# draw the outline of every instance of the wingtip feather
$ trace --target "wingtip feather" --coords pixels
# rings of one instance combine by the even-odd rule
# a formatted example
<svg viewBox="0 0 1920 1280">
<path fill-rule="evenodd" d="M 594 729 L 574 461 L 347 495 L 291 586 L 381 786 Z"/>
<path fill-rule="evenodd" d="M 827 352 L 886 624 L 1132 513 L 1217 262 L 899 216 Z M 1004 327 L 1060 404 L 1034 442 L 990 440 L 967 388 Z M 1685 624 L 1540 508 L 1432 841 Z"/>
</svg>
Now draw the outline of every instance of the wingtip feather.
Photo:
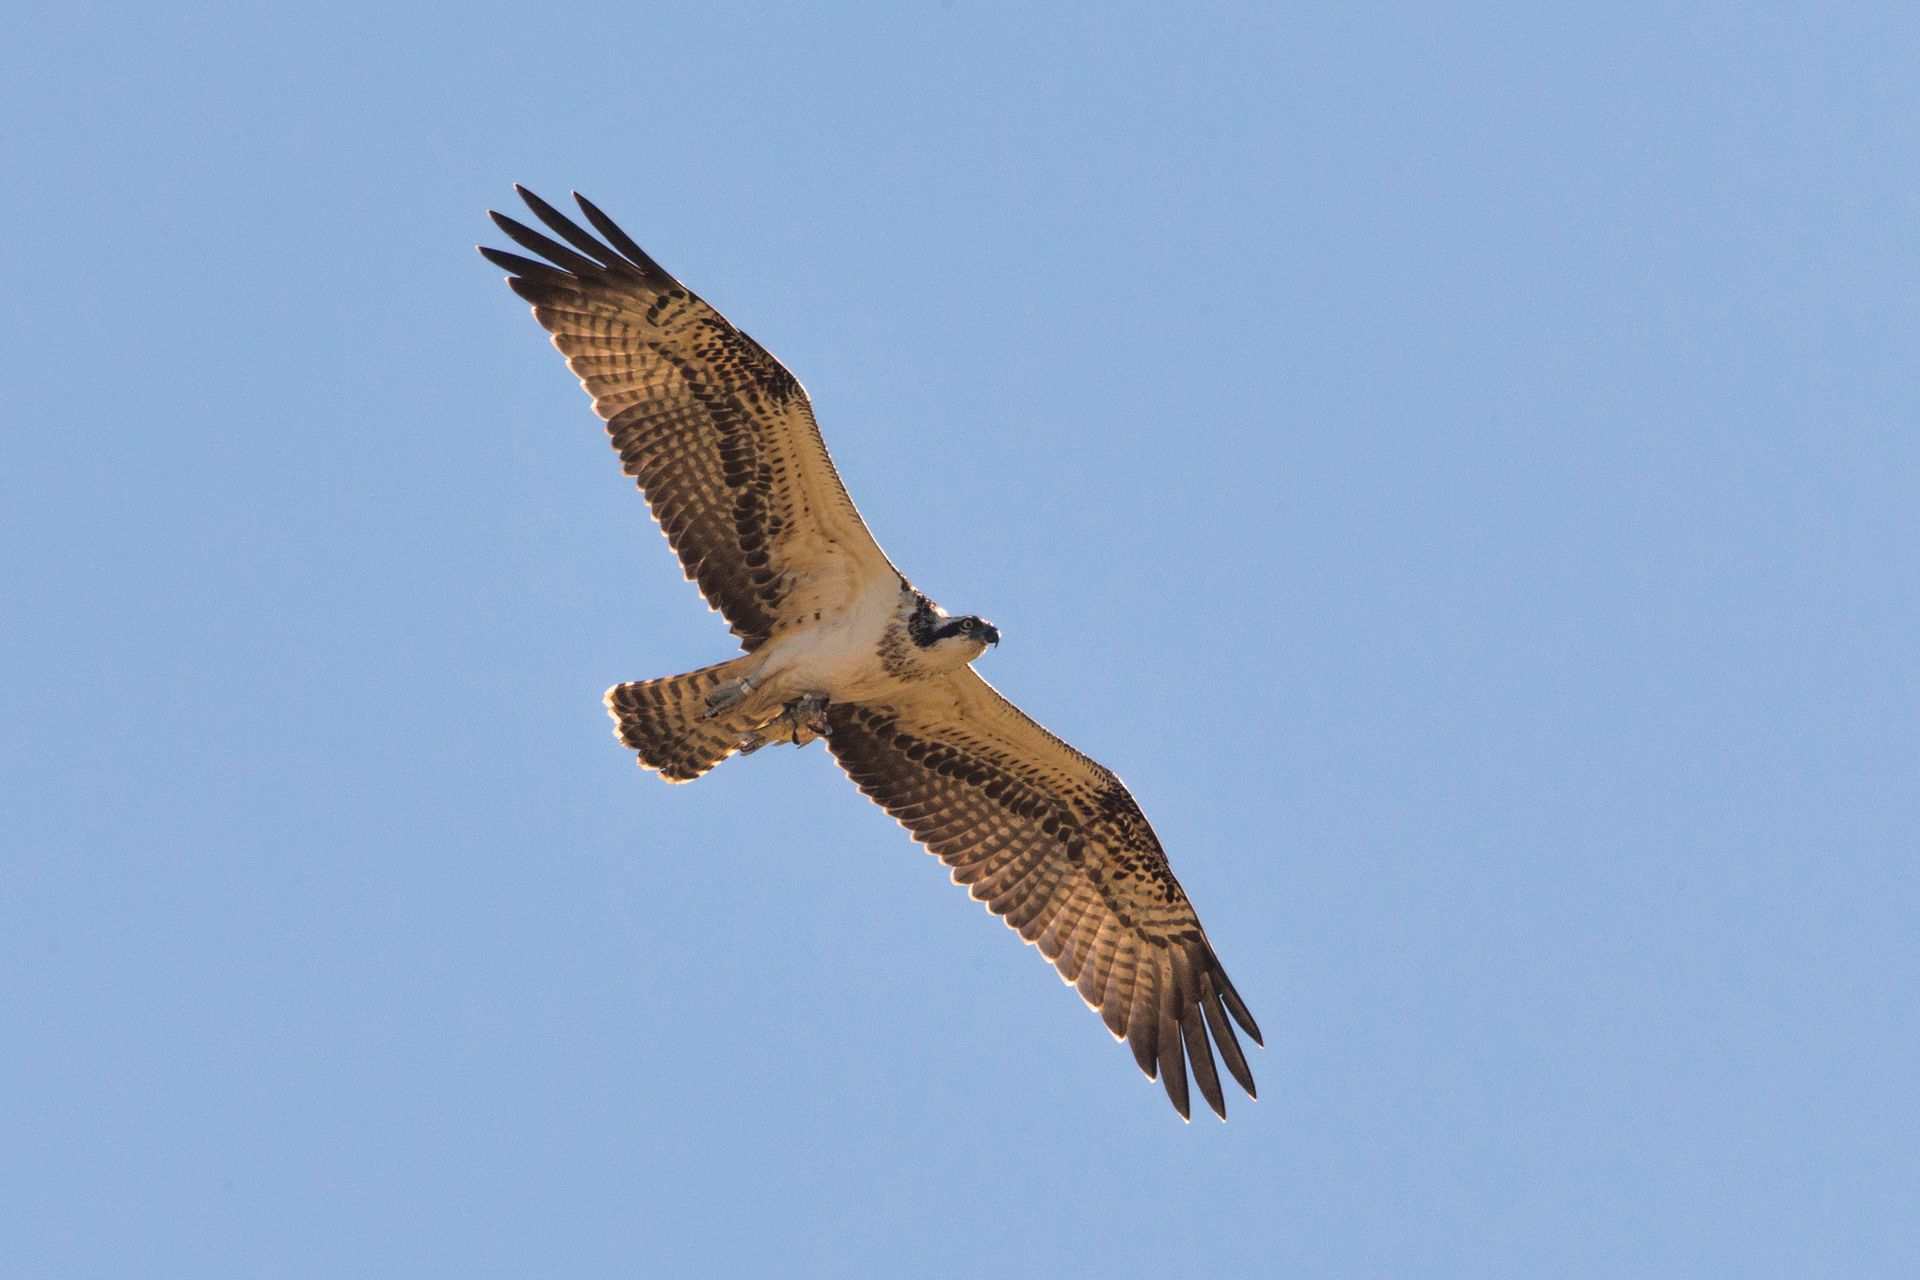
<svg viewBox="0 0 1920 1280">
<path fill-rule="evenodd" d="M 1256 1022 L 1237 992 L 1221 972 L 1219 976 L 1220 995 L 1227 1008 L 1236 1020 L 1257 1045 L 1264 1047 L 1264 1040 Z"/>
<path fill-rule="evenodd" d="M 1161 1082 L 1171 1102 L 1184 1119 L 1191 1119 L 1187 1067 L 1181 1041 L 1181 1031 L 1171 1009 L 1163 1008 L 1160 1019 L 1159 1039 L 1161 1075 Z"/>
<path fill-rule="evenodd" d="M 577 276 L 590 277 L 604 273 L 606 267 L 602 262 L 560 242 L 508 216 L 495 211 L 490 211 L 492 219 L 503 233 L 523 247 L 546 258 L 559 267 Z M 586 237 L 575 228 L 573 234 Z M 535 213 L 541 211 L 536 204 Z"/>
<path fill-rule="evenodd" d="M 599 267 L 609 271 L 623 272 L 634 270 L 634 265 L 613 248 L 600 242 L 559 210 L 533 192 L 517 187 L 522 200 L 540 221 L 574 248 L 594 261 Z"/>
<path fill-rule="evenodd" d="M 606 238 L 609 244 L 642 271 L 659 277 L 662 282 L 677 284 L 671 276 L 604 212 L 579 192 L 575 191 L 571 194 L 593 228 Z"/>
<path fill-rule="evenodd" d="M 1219 1054 L 1229 1073 L 1250 1097 L 1257 1097 L 1253 1077 L 1234 1033 L 1232 1024 L 1220 1006 L 1218 995 L 1210 980 L 1203 978 L 1201 1008 Z"/>
<path fill-rule="evenodd" d="M 1222 1120 L 1226 1119 L 1225 1099 L 1207 1035 L 1200 1006 L 1189 999 L 1184 1005 L 1181 1015 L 1181 1032 L 1185 1047 L 1185 1054 L 1194 1082 L 1211 1109 Z"/>
</svg>

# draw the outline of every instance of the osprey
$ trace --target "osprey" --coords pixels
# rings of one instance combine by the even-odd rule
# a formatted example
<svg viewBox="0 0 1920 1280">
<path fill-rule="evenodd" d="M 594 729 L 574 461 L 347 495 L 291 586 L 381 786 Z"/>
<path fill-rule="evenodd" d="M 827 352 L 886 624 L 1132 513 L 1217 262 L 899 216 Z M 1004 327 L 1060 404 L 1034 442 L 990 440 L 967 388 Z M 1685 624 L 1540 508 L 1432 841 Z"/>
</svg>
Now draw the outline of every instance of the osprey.
<svg viewBox="0 0 1920 1280">
<path fill-rule="evenodd" d="M 980 616 L 952 616 L 913 587 L 883 553 L 842 486 L 801 385 L 774 357 L 671 276 L 590 201 L 574 196 L 600 240 L 530 192 L 515 190 L 558 241 L 495 211 L 498 228 L 545 262 L 485 247 L 479 252 L 503 269 L 587 390 L 620 456 L 685 569 L 741 642 L 743 656 L 680 676 L 616 685 L 605 696 L 621 742 L 671 783 L 692 780 L 727 758 L 779 740 L 801 746 L 820 737 L 852 781 L 952 869 L 952 878 L 1045 955 L 1164 1089 L 1183 1119 L 1190 1116 L 1187 1072 L 1223 1120 L 1226 1106 L 1209 1042 L 1250 1097 L 1255 1086 L 1228 1014 L 1259 1044 L 1257 1026 L 1221 966 L 1153 831 L 1121 780 L 1022 713 L 970 667 L 1001 634 Z"/>
</svg>

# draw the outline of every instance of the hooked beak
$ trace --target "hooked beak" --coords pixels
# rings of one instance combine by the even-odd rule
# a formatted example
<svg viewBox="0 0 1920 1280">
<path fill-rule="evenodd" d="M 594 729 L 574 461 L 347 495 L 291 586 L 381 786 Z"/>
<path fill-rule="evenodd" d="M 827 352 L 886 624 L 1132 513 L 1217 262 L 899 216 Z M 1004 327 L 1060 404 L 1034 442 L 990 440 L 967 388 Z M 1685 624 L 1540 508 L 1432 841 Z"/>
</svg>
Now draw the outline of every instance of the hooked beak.
<svg viewBox="0 0 1920 1280">
<path fill-rule="evenodd" d="M 1000 640 L 1000 631 L 991 624 L 984 624 L 981 634 L 986 643 L 991 646 L 997 646 Z"/>
</svg>

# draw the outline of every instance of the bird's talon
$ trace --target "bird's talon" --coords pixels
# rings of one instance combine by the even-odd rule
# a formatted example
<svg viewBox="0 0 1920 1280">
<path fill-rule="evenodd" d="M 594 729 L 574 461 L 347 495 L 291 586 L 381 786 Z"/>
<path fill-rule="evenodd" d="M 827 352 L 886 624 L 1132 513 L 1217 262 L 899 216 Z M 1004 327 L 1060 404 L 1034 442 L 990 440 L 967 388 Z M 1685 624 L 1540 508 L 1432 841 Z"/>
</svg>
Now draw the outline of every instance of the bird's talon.
<svg viewBox="0 0 1920 1280">
<path fill-rule="evenodd" d="M 828 729 L 825 714 L 829 701 L 826 695 L 815 693 L 801 696 L 786 703 L 782 712 L 782 722 L 788 727 L 793 745 L 800 746 L 813 737 L 825 737 Z"/>
</svg>

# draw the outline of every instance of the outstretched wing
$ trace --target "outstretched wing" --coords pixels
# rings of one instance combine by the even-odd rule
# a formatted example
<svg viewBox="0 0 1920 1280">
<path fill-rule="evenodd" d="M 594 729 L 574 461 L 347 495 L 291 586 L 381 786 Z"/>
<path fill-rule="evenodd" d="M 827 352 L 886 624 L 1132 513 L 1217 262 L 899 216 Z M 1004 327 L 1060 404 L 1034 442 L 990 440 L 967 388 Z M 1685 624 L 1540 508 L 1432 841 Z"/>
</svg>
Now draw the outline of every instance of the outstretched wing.
<svg viewBox="0 0 1920 1280">
<path fill-rule="evenodd" d="M 530 209 L 564 244 L 497 212 L 491 216 L 506 235 L 547 262 L 483 247 L 482 254 L 511 273 L 509 285 L 528 302 L 591 396 L 628 474 L 636 480 L 685 570 L 750 652 L 782 626 L 844 603 L 866 583 L 897 576 L 851 502 L 829 458 L 803 387 L 772 355 L 670 276 L 592 203 L 574 196 L 600 240 L 524 188 L 515 187 Z"/>
<path fill-rule="evenodd" d="M 1230 1074 L 1252 1096 L 1255 1085 L 1227 1014 L 1260 1043 L 1257 1026 L 1228 979 L 1149 825 L 1120 779 L 1038 725 L 967 668 L 914 686 L 890 703 L 837 704 L 829 709 L 830 749 L 853 781 L 952 869 L 953 878 L 1038 948 L 1101 1016 L 1114 1036 L 1127 1040 L 1143 1073 L 1160 1079 L 1179 1114 L 1189 1116 L 1187 1068 L 1213 1110 L 1224 1119 L 1226 1105 L 1208 1042 L 1209 1031 Z"/>
</svg>

